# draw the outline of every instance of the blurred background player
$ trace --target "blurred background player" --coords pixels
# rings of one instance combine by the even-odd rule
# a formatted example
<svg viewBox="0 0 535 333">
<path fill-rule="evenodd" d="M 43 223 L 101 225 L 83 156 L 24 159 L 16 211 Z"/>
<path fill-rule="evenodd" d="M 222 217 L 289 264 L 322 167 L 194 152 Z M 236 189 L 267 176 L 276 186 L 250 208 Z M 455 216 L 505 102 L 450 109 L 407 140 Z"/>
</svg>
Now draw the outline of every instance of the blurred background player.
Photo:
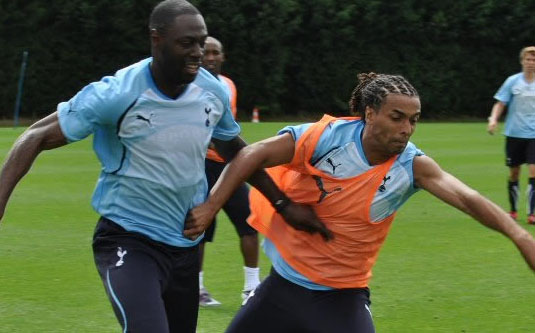
<svg viewBox="0 0 535 333">
<path fill-rule="evenodd" d="M 241 298 L 245 299 L 254 288 L 260 283 L 259 279 L 258 256 L 258 238 L 257 231 L 248 225 L 246 220 L 250 213 L 248 196 L 249 196 L 248 186 L 242 183 L 225 204 L 223 209 L 233 224 L 240 238 L 240 247 L 244 263 L 244 286 Z M 222 64 L 225 60 L 223 46 L 220 41 L 212 37 L 207 37 L 205 44 L 205 49 L 202 66 L 227 86 L 230 92 L 230 101 L 232 113 L 235 119 L 237 115 L 237 91 L 235 85 L 231 79 L 221 74 L 221 70 Z M 204 285 L 203 260 L 204 255 L 205 243 L 213 241 L 216 224 L 215 218 L 211 225 L 206 229 L 204 237 L 200 244 L 199 250 L 200 258 L 199 285 L 199 306 L 219 306 L 221 303 L 212 297 Z M 205 163 L 205 168 L 209 189 L 215 184 L 226 164 L 223 158 L 216 153 L 214 149 L 209 149 L 207 155 Z"/>
<path fill-rule="evenodd" d="M 522 66 L 522 72 L 509 76 L 494 96 L 497 101 L 493 107 L 488 122 L 488 133 L 494 134 L 499 119 L 507 106 L 504 134 L 506 138 L 506 164 L 510 170 L 508 185 L 508 195 L 510 203 L 510 216 L 516 220 L 518 216 L 519 178 L 521 165 L 527 162 L 529 178 L 527 192 L 527 222 L 535 225 L 535 217 L 534 213 L 535 205 L 535 46 L 529 46 L 522 49 L 520 53 L 520 62 Z"/>
</svg>

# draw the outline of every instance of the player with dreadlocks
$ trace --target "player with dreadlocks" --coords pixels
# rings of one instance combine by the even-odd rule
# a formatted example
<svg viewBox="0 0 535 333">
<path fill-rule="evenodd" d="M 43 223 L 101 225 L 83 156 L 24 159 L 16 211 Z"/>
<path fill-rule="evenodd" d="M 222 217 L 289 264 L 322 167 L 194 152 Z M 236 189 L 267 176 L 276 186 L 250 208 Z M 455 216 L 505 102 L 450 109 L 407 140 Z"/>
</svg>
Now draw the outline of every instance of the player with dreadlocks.
<svg viewBox="0 0 535 333">
<path fill-rule="evenodd" d="M 319 235 L 311 235 L 291 228 L 281 216 L 287 205 L 286 199 L 279 200 L 272 206 L 258 191 L 252 190 L 250 224 L 266 236 L 264 249 L 274 265 L 271 274 L 260 285 L 231 322 L 226 332 L 375 332 L 371 314 L 368 285 L 372 268 L 398 208 L 421 187 L 445 202 L 470 215 L 484 225 L 502 233 L 513 241 L 530 267 L 535 270 L 535 241 L 530 234 L 515 223 L 507 213 L 453 176 L 442 170 L 434 160 L 426 156 L 409 141 L 421 113 L 418 93 L 402 76 L 369 73 L 358 75 L 359 83 L 353 92 L 349 103 L 350 111 L 360 117 L 336 118 L 325 116 L 317 123 L 286 127 L 276 136 L 244 148 L 229 165 L 211 192 L 207 202 L 193 210 L 187 224 L 192 226 L 215 214 L 235 188 L 255 170 L 262 167 L 274 167 L 268 171 L 290 200 L 312 206 L 319 217 L 332 232 L 333 238 L 327 241 Z"/>
</svg>

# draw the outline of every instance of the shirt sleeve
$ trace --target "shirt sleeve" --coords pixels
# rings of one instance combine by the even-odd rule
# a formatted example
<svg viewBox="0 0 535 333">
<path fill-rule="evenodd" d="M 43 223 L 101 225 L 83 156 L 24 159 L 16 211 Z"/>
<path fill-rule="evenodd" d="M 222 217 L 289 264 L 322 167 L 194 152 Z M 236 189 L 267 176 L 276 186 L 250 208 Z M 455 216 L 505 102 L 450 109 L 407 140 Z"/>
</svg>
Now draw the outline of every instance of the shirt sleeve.
<svg viewBox="0 0 535 333">
<path fill-rule="evenodd" d="M 354 125 L 349 122 L 341 121 L 343 122 L 337 122 L 332 126 L 327 126 L 321 135 L 317 143 L 310 161 L 312 163 L 321 157 L 326 153 L 330 152 L 332 149 L 341 147 L 345 143 L 353 138 L 354 129 Z M 279 135 L 285 133 L 289 133 L 293 136 L 296 143 L 306 130 L 307 131 L 313 124 L 311 123 L 295 126 L 288 126 L 279 131 Z M 333 126 L 336 126 L 337 130 L 335 131 Z M 341 123 L 343 126 L 339 127 Z"/>
<path fill-rule="evenodd" d="M 118 93 L 112 78 L 107 77 L 100 81 L 92 83 L 85 87 L 67 102 L 58 103 L 58 114 L 59 122 L 62 132 L 69 142 L 75 142 L 83 139 L 95 131 L 97 127 L 110 121 L 110 115 L 113 108 L 113 102 Z"/>
<path fill-rule="evenodd" d="M 495 99 L 507 105 L 510 101 L 512 96 L 512 86 L 514 82 L 514 78 L 510 77 L 505 81 L 494 96 Z"/>
<path fill-rule="evenodd" d="M 299 172 L 306 173 L 305 163 L 306 153 L 306 149 L 304 149 L 307 143 L 305 141 L 303 145 L 298 145 L 298 142 L 302 136 L 314 123 L 308 123 L 300 125 L 292 126 L 287 126 L 282 129 L 278 132 L 278 136 L 286 133 L 290 133 L 294 139 L 295 143 L 295 148 L 294 155 L 291 162 L 287 164 L 287 166 Z"/>
<path fill-rule="evenodd" d="M 424 156 L 426 155 L 422 150 L 417 147 L 411 142 L 409 142 L 403 153 L 399 156 L 398 161 L 405 169 L 410 179 L 411 185 L 412 183 L 411 190 L 409 196 L 416 192 L 419 189 L 414 182 L 413 163 L 415 157 Z"/>
<path fill-rule="evenodd" d="M 293 126 L 287 126 L 281 129 L 278 133 L 278 135 L 281 135 L 286 133 L 290 133 L 294 139 L 295 142 L 298 143 L 297 142 L 302 135 L 312 124 L 313 123 L 308 123 L 306 124 L 299 125 Z"/>
<path fill-rule="evenodd" d="M 231 111 L 230 104 L 230 99 L 227 91 L 225 91 L 227 98 L 223 98 L 222 100 L 224 111 L 222 116 L 218 123 L 214 129 L 212 136 L 217 139 L 225 141 L 229 141 L 239 135 L 241 131 L 240 127 L 234 119 Z"/>
</svg>

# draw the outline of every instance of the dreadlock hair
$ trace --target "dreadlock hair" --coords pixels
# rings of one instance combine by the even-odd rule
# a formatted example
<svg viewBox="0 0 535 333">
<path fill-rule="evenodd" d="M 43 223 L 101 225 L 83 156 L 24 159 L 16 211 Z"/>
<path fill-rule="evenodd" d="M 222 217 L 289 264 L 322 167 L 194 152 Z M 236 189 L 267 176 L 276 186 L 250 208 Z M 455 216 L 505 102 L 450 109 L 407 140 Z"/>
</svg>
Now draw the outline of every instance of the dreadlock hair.
<svg viewBox="0 0 535 333">
<path fill-rule="evenodd" d="M 149 23 L 149 30 L 156 29 L 159 33 L 163 34 L 167 31 L 168 27 L 172 24 L 177 16 L 182 15 L 201 15 L 200 11 L 194 6 L 186 0 L 166 0 L 157 4 L 154 8 L 150 16 Z"/>
<path fill-rule="evenodd" d="M 350 113 L 362 117 L 364 120 L 366 107 L 368 106 L 375 110 L 379 110 L 385 99 L 388 94 L 399 94 L 411 97 L 417 97 L 418 93 L 414 87 L 401 75 L 376 74 L 376 73 L 371 72 L 369 73 L 361 73 L 357 75 L 358 83 L 352 92 L 349 104 Z"/>
</svg>

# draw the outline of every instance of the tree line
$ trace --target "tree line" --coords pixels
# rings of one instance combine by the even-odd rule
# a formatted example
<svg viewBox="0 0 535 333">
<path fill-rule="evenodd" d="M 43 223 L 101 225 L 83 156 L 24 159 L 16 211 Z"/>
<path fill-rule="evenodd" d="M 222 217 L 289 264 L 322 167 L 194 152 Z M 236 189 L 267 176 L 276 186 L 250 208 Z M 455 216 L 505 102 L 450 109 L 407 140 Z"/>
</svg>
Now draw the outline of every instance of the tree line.
<svg viewBox="0 0 535 333">
<path fill-rule="evenodd" d="M 495 92 L 507 76 L 520 71 L 518 53 L 523 46 L 535 45 L 534 27 L 535 2 L 528 0 L 511 2 L 492 0 L 444 0 L 440 1 L 412 0 L 192 0 L 204 15 L 210 34 L 223 42 L 227 59 L 222 70 L 235 81 L 238 88 L 238 109 L 249 113 L 254 106 L 259 106 L 263 113 L 275 117 L 327 113 L 342 115 L 347 113 L 347 103 L 358 73 L 371 71 L 404 75 L 420 93 L 424 118 L 479 118 L 488 116 Z M 0 118 L 12 118 L 23 51 L 29 52 L 21 111 L 21 116 L 37 118 L 54 111 L 58 103 L 71 97 L 86 84 L 150 55 L 150 43 L 148 35 L 148 17 L 157 0 L 57 0 L 48 2 L 39 0 L 0 0 L 0 7 L 0 93 Z"/>
</svg>

